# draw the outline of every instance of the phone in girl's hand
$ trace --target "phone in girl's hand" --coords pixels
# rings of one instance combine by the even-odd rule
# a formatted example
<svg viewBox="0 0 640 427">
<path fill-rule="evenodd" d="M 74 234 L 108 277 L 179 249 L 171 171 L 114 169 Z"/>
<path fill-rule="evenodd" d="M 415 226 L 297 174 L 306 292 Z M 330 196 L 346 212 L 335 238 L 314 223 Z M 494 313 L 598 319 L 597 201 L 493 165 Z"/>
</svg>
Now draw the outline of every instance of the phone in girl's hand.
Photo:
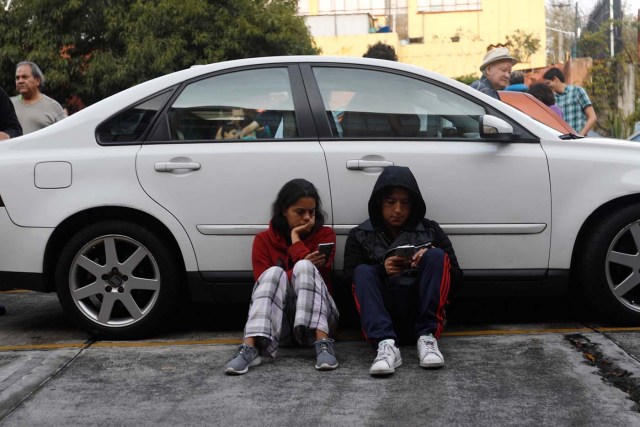
<svg viewBox="0 0 640 427">
<path fill-rule="evenodd" d="M 328 258 L 331 254 L 332 250 L 335 245 L 335 244 L 331 242 L 329 243 L 322 243 L 318 244 L 318 251 L 326 257 Z"/>
</svg>

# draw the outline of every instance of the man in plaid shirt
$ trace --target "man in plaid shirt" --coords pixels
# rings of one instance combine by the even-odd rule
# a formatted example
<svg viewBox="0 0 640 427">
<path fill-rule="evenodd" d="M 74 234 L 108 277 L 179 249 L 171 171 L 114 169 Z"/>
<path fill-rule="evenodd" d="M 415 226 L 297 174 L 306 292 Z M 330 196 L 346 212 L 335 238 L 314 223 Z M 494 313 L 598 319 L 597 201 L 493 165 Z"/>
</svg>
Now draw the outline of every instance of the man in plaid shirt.
<svg viewBox="0 0 640 427">
<path fill-rule="evenodd" d="M 556 103 L 562 111 L 564 115 L 564 119 L 571 127 L 582 135 L 587 135 L 588 132 L 594 128 L 597 118 L 594 108 L 586 92 L 582 87 L 566 84 L 564 74 L 557 68 L 550 68 L 543 76 L 547 85 L 550 87 L 555 94 Z"/>
</svg>

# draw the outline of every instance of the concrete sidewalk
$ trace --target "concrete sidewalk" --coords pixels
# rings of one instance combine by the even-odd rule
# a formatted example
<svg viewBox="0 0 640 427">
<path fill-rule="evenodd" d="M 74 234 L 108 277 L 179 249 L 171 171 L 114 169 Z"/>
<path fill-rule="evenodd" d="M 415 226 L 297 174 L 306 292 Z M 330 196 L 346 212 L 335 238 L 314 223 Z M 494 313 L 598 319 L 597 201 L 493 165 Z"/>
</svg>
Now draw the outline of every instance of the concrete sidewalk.
<svg viewBox="0 0 640 427">
<path fill-rule="evenodd" d="M 311 424 L 350 425 L 640 425 L 640 415 L 625 393 L 603 382 L 596 368 L 585 363 L 585 358 L 569 344 L 562 334 L 445 337 L 440 342 L 447 364 L 443 369 L 432 371 L 420 369 L 414 346 L 402 347 L 403 364 L 392 377 L 371 378 L 367 371 L 376 353 L 364 342 L 338 342 L 336 347 L 341 366 L 335 371 L 319 372 L 313 368 L 314 356 L 312 349 L 284 348 L 279 358 L 251 369 L 248 374 L 238 377 L 224 376 L 222 368 L 234 349 L 235 345 L 177 345 L 170 343 L 127 343 L 102 343 L 83 349 L 64 349 L 44 351 L 17 351 L 0 353 L 0 414 L 2 426 L 47 425 L 298 425 Z M 621 361 L 637 378 L 640 374 L 640 363 L 628 357 Z M 598 333 L 584 336 L 598 340 Z"/>
<path fill-rule="evenodd" d="M 149 340 L 120 342 L 97 342 L 68 323 L 54 295 L 27 293 L 1 293 L 0 298 L 8 307 L 9 315 L 0 317 L 0 426 L 51 425 L 298 425 L 310 424 L 349 425 L 538 425 L 623 426 L 640 425 L 640 411 L 630 395 L 640 396 L 640 329 L 592 328 L 584 324 L 563 320 L 558 323 L 455 324 L 447 329 L 439 344 L 447 363 L 442 370 L 429 371 L 419 368 L 415 346 L 402 347 L 403 364 L 391 378 L 373 378 L 367 373 L 376 353 L 360 336 L 357 326 L 341 330 L 336 345 L 340 366 L 336 371 L 318 372 L 313 368 L 315 357 L 312 349 L 284 348 L 277 360 L 271 360 L 239 377 L 224 376 L 222 368 L 240 341 L 246 308 L 225 312 L 216 307 L 202 307 L 199 313 L 172 324 L 159 336 Z M 482 321 L 483 317 L 471 312 L 470 317 Z M 482 305 L 482 312 L 498 313 Z M 544 322 L 555 316 L 542 313 Z"/>
</svg>

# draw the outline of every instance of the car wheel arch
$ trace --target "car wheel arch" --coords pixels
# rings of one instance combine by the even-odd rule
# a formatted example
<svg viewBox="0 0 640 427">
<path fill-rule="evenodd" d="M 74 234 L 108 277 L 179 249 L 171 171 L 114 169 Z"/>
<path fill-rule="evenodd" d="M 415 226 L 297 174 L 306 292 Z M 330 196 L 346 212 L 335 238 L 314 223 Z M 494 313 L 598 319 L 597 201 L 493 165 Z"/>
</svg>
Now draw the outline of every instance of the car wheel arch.
<svg viewBox="0 0 640 427">
<path fill-rule="evenodd" d="M 43 275 L 45 282 L 45 289 L 50 292 L 55 290 L 54 275 L 58 256 L 68 240 L 76 231 L 91 224 L 104 221 L 117 220 L 130 222 L 150 229 L 156 233 L 163 235 L 165 241 L 176 255 L 180 263 L 180 271 L 186 271 L 184 255 L 174 235 L 164 223 L 155 217 L 145 212 L 127 207 L 110 206 L 93 208 L 78 212 L 62 221 L 55 229 L 48 241 L 45 250 L 43 268 Z M 181 282 L 186 285 L 186 279 Z"/>
<path fill-rule="evenodd" d="M 582 304 L 596 310 L 609 321 L 636 324 L 640 319 L 640 313 L 634 301 L 637 295 L 629 292 L 633 291 L 633 286 L 623 293 L 614 295 L 613 288 L 621 284 L 625 277 L 630 278 L 629 272 L 630 264 L 623 263 L 623 268 L 627 268 L 621 278 L 615 279 L 613 274 L 609 276 L 613 264 L 609 260 L 609 251 L 615 250 L 625 254 L 625 247 L 619 245 L 623 236 L 630 236 L 630 228 L 640 221 L 640 195 L 629 195 L 612 200 L 599 207 L 585 220 L 574 243 L 571 265 L 570 288 L 572 295 Z M 636 251 L 640 248 L 636 238 L 635 249 L 626 247 L 627 250 Z"/>
<path fill-rule="evenodd" d="M 606 216 L 610 213 L 628 206 L 637 204 L 640 205 L 640 193 L 638 194 L 626 195 L 609 201 L 603 204 L 593 211 L 585 220 L 579 230 L 572 250 L 571 267 L 572 271 L 580 252 L 578 248 L 582 246 L 594 227 Z"/>
</svg>

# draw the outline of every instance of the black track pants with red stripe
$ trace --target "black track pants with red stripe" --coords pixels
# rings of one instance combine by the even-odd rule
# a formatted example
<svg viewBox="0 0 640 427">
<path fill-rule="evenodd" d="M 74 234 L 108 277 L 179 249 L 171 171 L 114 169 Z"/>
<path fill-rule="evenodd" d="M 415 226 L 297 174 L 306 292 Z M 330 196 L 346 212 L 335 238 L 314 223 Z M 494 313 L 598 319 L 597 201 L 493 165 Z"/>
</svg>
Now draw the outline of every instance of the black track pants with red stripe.
<svg viewBox="0 0 640 427">
<path fill-rule="evenodd" d="M 411 285 L 397 284 L 397 281 L 385 276 L 382 266 L 362 265 L 357 266 L 354 272 L 353 285 L 354 298 L 360 315 L 362 328 L 366 338 L 376 345 L 379 341 L 390 338 L 399 341 L 416 340 L 419 336 L 431 333 L 438 340 L 445 325 L 445 310 L 450 284 L 450 266 L 448 254 L 438 248 L 432 248 L 425 253 L 419 265 L 415 280 Z"/>
</svg>

